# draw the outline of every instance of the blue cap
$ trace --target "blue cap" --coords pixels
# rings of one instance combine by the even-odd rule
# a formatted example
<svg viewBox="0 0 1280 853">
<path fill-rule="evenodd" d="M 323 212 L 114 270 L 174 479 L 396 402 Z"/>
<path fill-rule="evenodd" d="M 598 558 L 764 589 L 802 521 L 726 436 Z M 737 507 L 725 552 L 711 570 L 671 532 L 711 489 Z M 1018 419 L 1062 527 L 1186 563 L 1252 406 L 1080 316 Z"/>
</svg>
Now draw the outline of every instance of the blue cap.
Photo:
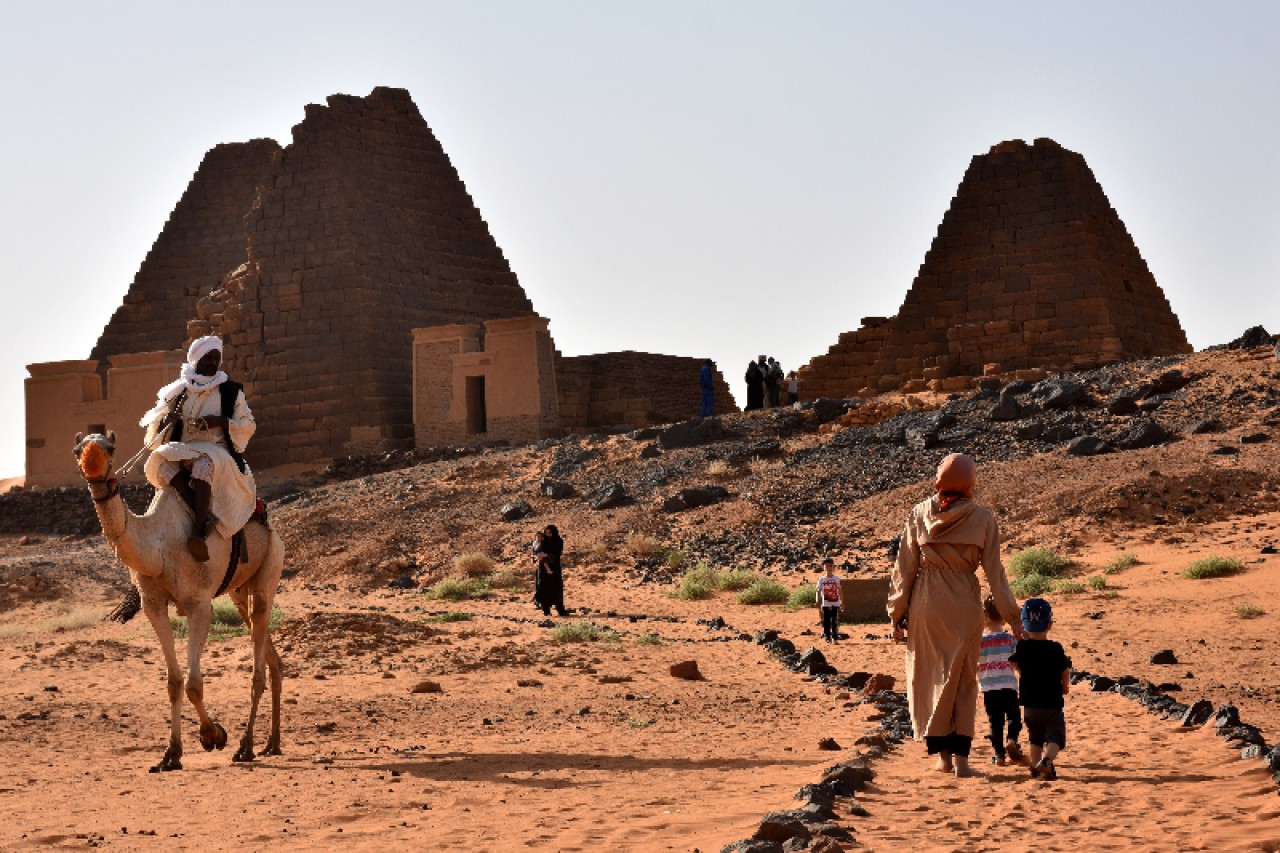
<svg viewBox="0 0 1280 853">
<path fill-rule="evenodd" d="M 1021 621 L 1024 629 L 1029 632 L 1038 633 L 1047 631 L 1053 615 L 1052 607 L 1047 601 L 1041 598 L 1030 598 L 1021 607 Z"/>
</svg>

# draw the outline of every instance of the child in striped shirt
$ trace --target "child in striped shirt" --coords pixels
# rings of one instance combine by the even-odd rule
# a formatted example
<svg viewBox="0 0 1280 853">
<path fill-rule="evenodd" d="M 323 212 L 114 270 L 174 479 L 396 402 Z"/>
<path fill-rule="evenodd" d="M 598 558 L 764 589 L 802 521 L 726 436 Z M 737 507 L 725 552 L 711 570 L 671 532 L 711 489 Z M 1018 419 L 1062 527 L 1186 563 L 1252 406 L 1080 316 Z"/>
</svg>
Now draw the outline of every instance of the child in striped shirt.
<svg viewBox="0 0 1280 853">
<path fill-rule="evenodd" d="M 992 597 L 988 595 L 984 600 L 985 628 L 981 640 L 978 670 L 978 679 L 991 729 L 990 739 L 995 753 L 990 762 L 1004 767 L 1010 760 L 1016 763 L 1024 763 L 1025 759 L 1017 741 L 1022 728 L 1015 669 L 1009 659 L 1014 650 L 1014 636 L 1005 630 L 1005 624 Z M 1006 739 L 1005 728 L 1006 719 L 1008 724 Z"/>
</svg>

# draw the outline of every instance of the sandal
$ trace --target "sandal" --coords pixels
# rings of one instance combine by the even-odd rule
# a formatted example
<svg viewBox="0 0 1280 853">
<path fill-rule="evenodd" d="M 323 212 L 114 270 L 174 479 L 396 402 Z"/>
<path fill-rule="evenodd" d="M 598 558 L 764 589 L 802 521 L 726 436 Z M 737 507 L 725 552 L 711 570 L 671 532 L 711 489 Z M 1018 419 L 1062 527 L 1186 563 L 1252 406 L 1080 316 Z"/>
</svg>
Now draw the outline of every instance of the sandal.
<svg viewBox="0 0 1280 853">
<path fill-rule="evenodd" d="M 1019 745 L 1015 743 L 1006 744 L 1006 753 L 1010 762 L 1017 764 L 1026 764 L 1027 760 Z"/>
</svg>

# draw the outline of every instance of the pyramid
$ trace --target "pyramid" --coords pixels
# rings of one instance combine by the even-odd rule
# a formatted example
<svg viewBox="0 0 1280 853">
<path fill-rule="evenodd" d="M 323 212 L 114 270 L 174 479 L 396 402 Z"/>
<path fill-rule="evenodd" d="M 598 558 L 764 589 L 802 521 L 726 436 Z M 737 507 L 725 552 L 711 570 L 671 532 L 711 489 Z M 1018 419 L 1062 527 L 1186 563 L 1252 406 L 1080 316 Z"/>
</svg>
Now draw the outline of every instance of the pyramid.
<svg viewBox="0 0 1280 853">
<path fill-rule="evenodd" d="M 230 270 L 244 261 L 246 240 L 243 220 L 281 147 L 274 140 L 262 139 L 241 143 L 219 145 L 208 151 L 138 271 L 125 296 L 90 354 L 105 370 L 108 357 L 122 354 L 175 349 L 183 345 L 186 323 L 195 313 L 196 300 L 212 291 Z"/>
<path fill-rule="evenodd" d="M 1192 350 L 1176 317 L 1137 248 L 1083 157 L 1046 138 L 1029 145 L 1020 140 L 1001 143 L 973 158 L 898 314 L 891 318 L 865 318 L 861 329 L 840 336 L 838 343 L 799 371 L 804 396 L 845 396 L 897 389 L 912 380 L 937 380 L 1027 369 L 1072 370 L 1132 359 L 1188 352 Z"/>
<path fill-rule="evenodd" d="M 248 252 L 242 239 L 239 266 L 213 293 L 197 302 L 197 319 L 186 325 L 189 337 L 212 332 L 225 338 L 227 372 L 245 382 L 250 403 L 259 414 L 251 459 L 258 468 L 309 458 L 412 447 L 412 328 L 530 315 L 534 310 L 449 159 L 406 90 L 380 87 L 366 97 L 331 95 L 324 106 L 310 104 L 246 218 Z"/>
</svg>

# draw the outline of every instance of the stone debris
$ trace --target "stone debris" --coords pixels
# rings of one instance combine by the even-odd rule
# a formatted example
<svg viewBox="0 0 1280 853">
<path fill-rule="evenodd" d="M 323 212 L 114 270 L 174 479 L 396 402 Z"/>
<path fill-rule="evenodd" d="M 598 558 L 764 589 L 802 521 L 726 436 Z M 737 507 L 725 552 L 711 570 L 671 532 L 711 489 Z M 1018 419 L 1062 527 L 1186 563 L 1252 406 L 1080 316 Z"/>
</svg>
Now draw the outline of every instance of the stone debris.
<svg viewBox="0 0 1280 853">
<path fill-rule="evenodd" d="M 696 661 L 691 660 L 675 663 L 670 666 L 669 672 L 672 677 L 685 680 L 702 680 L 703 677 Z"/>
</svg>

